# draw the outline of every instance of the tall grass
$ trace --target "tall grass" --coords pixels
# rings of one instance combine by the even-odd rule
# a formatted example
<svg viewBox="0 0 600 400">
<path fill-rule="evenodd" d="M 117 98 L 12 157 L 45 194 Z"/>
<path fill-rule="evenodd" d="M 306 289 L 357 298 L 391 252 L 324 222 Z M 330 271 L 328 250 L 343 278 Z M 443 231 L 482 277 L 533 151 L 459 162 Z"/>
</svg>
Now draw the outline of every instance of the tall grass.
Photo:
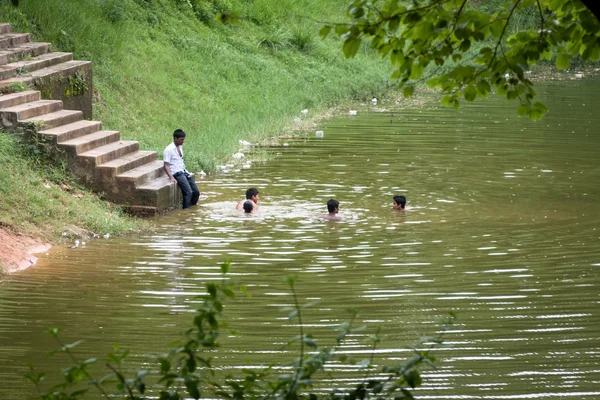
<svg viewBox="0 0 600 400">
<path fill-rule="evenodd" d="M 123 138 L 139 140 L 144 149 L 162 151 L 170 141 L 173 129 L 182 128 L 189 134 L 186 143 L 187 164 L 191 169 L 211 171 L 237 151 L 239 139 L 255 142 L 280 133 L 302 109 L 308 108 L 315 113 L 342 102 L 364 100 L 390 90 L 394 85 L 388 81 L 390 68 L 376 56 L 366 54 L 347 61 L 341 53 L 339 41 L 333 38 L 324 41 L 319 38 L 320 20 L 339 20 L 345 11 L 346 1 L 293 0 L 258 0 L 251 2 L 236 0 L 80 0 L 76 5 L 66 0 L 30 0 L 21 2 L 19 11 L 26 24 L 14 17 L 15 30 L 35 28 L 36 40 L 51 41 L 57 50 L 74 52 L 75 56 L 93 61 L 97 103 L 94 107 L 94 118 L 104 121 L 106 128 L 120 130 Z M 226 25 L 215 22 L 212 16 L 219 10 L 236 10 L 245 17 L 239 24 Z"/>
</svg>

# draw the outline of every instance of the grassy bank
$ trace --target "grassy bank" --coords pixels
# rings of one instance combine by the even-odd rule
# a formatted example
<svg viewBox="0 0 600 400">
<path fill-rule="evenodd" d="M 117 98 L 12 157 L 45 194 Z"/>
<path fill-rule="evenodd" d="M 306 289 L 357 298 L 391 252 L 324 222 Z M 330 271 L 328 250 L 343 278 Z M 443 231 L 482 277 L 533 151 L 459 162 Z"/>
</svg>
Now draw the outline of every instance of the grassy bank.
<svg viewBox="0 0 600 400">
<path fill-rule="evenodd" d="M 3 228 L 56 243 L 61 238 L 69 240 L 108 234 L 116 235 L 139 230 L 147 227 L 150 223 L 125 216 L 119 208 L 101 200 L 95 195 L 79 187 L 72 181 L 63 164 L 54 160 L 46 159 L 30 145 L 23 145 L 18 136 L 10 135 L 0 132 L 0 164 L 2 171 L 0 175 L 0 219 Z"/>
<path fill-rule="evenodd" d="M 94 82 L 96 91 L 95 118 L 103 121 L 108 129 L 120 130 L 125 139 L 140 140 L 143 149 L 162 151 L 169 142 L 174 128 L 181 128 L 191 134 L 186 142 L 186 161 L 193 170 L 205 169 L 208 173 L 238 150 L 240 139 L 255 142 L 279 134 L 303 108 L 314 114 L 341 102 L 370 99 L 391 88 L 388 65 L 365 53 L 352 60 L 346 60 L 340 50 L 340 41 L 332 38 L 324 41 L 319 38 L 320 20 L 337 20 L 344 15 L 345 0 L 323 2 L 316 0 L 256 0 L 252 2 L 237 0 L 124 0 L 116 1 L 82 0 L 75 8 L 69 0 L 24 0 L 16 10 L 4 4 L 2 14 L 8 14 L 15 30 L 33 32 L 36 40 L 52 42 L 55 50 L 74 52 L 76 58 L 94 61 Z M 214 18 L 218 11 L 236 10 L 246 17 L 238 24 L 230 25 L 217 22 Z"/>
</svg>

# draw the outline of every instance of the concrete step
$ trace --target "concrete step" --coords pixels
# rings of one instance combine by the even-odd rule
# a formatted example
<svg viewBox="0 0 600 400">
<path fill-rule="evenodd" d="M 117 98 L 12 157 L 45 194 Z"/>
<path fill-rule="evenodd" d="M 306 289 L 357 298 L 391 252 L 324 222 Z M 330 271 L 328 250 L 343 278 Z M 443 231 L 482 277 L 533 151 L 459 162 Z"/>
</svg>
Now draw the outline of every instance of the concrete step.
<svg viewBox="0 0 600 400">
<path fill-rule="evenodd" d="M 179 190 L 177 183 L 172 183 L 169 178 L 166 174 L 141 185 L 137 186 L 137 191 L 158 191 L 165 188 L 170 188 L 174 187 Z"/>
<path fill-rule="evenodd" d="M 49 129 L 38 131 L 39 134 L 52 138 L 52 141 L 56 144 L 60 143 L 83 136 L 99 131 L 102 127 L 102 122 L 96 121 L 81 120 L 79 121 L 64 125 Z"/>
<path fill-rule="evenodd" d="M 126 155 L 139 150 L 139 142 L 135 141 L 118 141 L 78 154 L 78 157 L 85 158 L 92 165 L 97 166 Z"/>
<path fill-rule="evenodd" d="M 0 34 L 12 33 L 12 25 L 8 23 L 0 23 Z"/>
<path fill-rule="evenodd" d="M 97 166 L 100 173 L 104 176 L 115 176 L 143 165 L 153 162 L 157 159 L 157 153 L 153 151 L 137 151 L 107 162 Z"/>
<path fill-rule="evenodd" d="M 4 108 L 10 107 L 21 104 L 36 101 L 40 99 L 41 95 L 39 91 L 26 90 L 28 91 L 18 92 L 0 96 L 0 110 Z"/>
<path fill-rule="evenodd" d="M 63 63 L 74 60 L 72 53 L 58 52 L 52 52 L 50 53 L 43 54 L 30 60 L 23 60 L 10 63 L 0 66 L 0 80 L 6 80 L 15 77 L 24 76 L 38 70 Z"/>
<path fill-rule="evenodd" d="M 22 123 L 36 123 L 40 125 L 38 129 L 51 129 L 63 125 L 69 124 L 83 119 L 83 114 L 81 111 L 69 110 L 61 110 L 53 113 L 41 115 L 36 117 L 20 121 Z"/>
<path fill-rule="evenodd" d="M 127 208 L 129 212 L 146 214 L 150 215 L 151 207 L 155 207 L 157 212 L 168 210 L 177 207 L 181 205 L 181 193 L 177 183 L 172 183 L 166 174 L 165 175 L 154 179 L 144 184 L 140 185 L 136 188 L 135 201 Z"/>
<path fill-rule="evenodd" d="M 33 71 L 23 76 L 14 77 L 0 81 L 0 88 L 11 85 L 16 82 L 22 82 L 26 84 L 33 84 L 37 79 L 41 79 L 53 76 L 59 74 L 63 76 L 69 76 L 74 74 L 83 66 L 90 64 L 92 63 L 88 61 L 72 60 L 59 64 L 50 66 L 39 70 Z"/>
<path fill-rule="evenodd" d="M 0 113 L 15 113 L 17 121 L 21 121 L 39 116 L 45 114 L 56 112 L 62 109 L 63 105 L 61 100 L 37 100 L 35 101 L 16 105 L 9 107 L 3 108 Z"/>
<path fill-rule="evenodd" d="M 0 35 L 0 50 L 4 50 L 4 49 L 16 47 L 30 42 L 30 33 L 5 33 Z"/>
<path fill-rule="evenodd" d="M 166 175 L 163 168 L 164 162 L 161 160 L 156 160 L 152 162 L 133 169 L 123 173 L 116 176 L 117 180 L 123 182 L 131 182 L 137 187 L 162 176 Z"/>
<path fill-rule="evenodd" d="M 102 146 L 119 141 L 120 137 L 120 131 L 108 131 L 102 130 L 90 134 L 65 141 L 58 144 L 58 147 L 64 149 L 71 154 L 80 154 L 96 148 Z"/>
<path fill-rule="evenodd" d="M 0 65 L 4 65 L 11 62 L 15 62 L 20 60 L 24 60 L 30 57 L 35 57 L 49 52 L 50 43 L 36 42 L 31 42 L 14 47 L 0 50 Z"/>
</svg>

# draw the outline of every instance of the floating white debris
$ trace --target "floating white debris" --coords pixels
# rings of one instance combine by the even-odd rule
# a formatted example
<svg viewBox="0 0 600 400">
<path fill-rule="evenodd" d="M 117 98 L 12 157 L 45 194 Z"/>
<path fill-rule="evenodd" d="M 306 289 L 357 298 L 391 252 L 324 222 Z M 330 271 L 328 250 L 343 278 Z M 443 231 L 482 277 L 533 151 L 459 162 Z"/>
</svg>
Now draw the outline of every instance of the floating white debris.
<svg viewBox="0 0 600 400">
<path fill-rule="evenodd" d="M 293 121 L 295 125 L 296 124 L 300 124 L 301 122 L 301 118 L 297 117 L 294 117 Z"/>
<path fill-rule="evenodd" d="M 350 110 L 349 113 L 349 115 L 357 115 L 357 111 L 355 110 Z"/>
<path fill-rule="evenodd" d="M 246 147 L 251 146 L 251 143 L 245 140 L 239 140 L 239 144 Z"/>
<path fill-rule="evenodd" d="M 301 114 L 305 116 L 306 115 L 308 114 L 308 109 L 303 109 L 302 111 L 301 109 Z"/>
<path fill-rule="evenodd" d="M 290 145 L 287 143 L 283 143 L 283 147 L 287 147 Z"/>
<path fill-rule="evenodd" d="M 315 134 L 316 137 L 323 137 L 324 135 L 324 131 L 316 131 Z"/>
<path fill-rule="evenodd" d="M 206 176 L 207 175 L 205 171 L 201 170 L 199 173 L 200 176 Z"/>
<path fill-rule="evenodd" d="M 241 159 L 245 157 L 243 153 L 239 152 L 234 154 L 231 156 L 235 159 Z"/>
<path fill-rule="evenodd" d="M 110 238 L 110 234 L 108 233 L 102 236 L 106 239 Z"/>
<path fill-rule="evenodd" d="M 372 98 L 371 103 L 375 106 L 376 106 L 378 102 L 377 98 L 373 97 L 375 98 Z"/>
<path fill-rule="evenodd" d="M 544 169 L 540 171 L 543 173 L 550 173 L 554 171 L 552 170 L 544 170 Z"/>
<path fill-rule="evenodd" d="M 504 75 L 505 79 L 509 79 L 510 77 L 511 76 L 507 73 Z"/>
<path fill-rule="evenodd" d="M 573 76 L 577 79 L 579 79 L 583 78 L 583 74 L 581 73 L 577 73 Z"/>
</svg>

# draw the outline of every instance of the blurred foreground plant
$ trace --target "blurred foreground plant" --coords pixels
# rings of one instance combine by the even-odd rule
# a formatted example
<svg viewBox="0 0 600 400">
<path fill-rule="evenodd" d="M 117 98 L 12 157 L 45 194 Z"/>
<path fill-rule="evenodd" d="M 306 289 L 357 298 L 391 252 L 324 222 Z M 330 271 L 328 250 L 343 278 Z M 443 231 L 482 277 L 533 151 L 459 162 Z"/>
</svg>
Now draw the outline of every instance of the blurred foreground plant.
<svg viewBox="0 0 600 400">
<path fill-rule="evenodd" d="M 410 359 L 403 363 L 379 366 L 374 361 L 375 351 L 380 341 L 380 328 L 369 337 L 371 341 L 371 354 L 369 359 L 359 362 L 360 370 L 365 373 L 350 386 L 327 391 L 318 387 L 320 379 L 331 379 L 331 372 L 325 368 L 335 362 L 348 363 L 358 362 L 340 350 L 348 334 L 366 330 L 366 326 L 353 327 L 358 314 L 352 310 L 352 319 L 337 326 L 337 336 L 333 347 L 320 347 L 311 334 L 305 332 L 302 311 L 315 303 L 300 304 L 295 289 L 296 276 L 287 276 L 286 281 L 291 290 L 294 305 L 284 310 L 289 312 L 288 319 L 298 321 L 299 334 L 288 342 L 287 346 L 298 344 L 298 356 L 289 364 L 278 364 L 255 370 L 245 369 L 241 376 L 228 375 L 223 379 L 219 379 L 211 355 L 218 346 L 219 331 L 227 326 L 222 320 L 225 300 L 234 298 L 234 284 L 226 276 L 231 262 L 221 263 L 223 278 L 219 284 L 211 283 L 206 284 L 207 294 L 201 297 L 204 303 L 196 310 L 192 327 L 184 332 L 184 338 L 178 341 L 169 352 L 157 357 L 157 371 L 139 370 L 129 378 L 123 371 L 123 362 L 129 354 L 129 350 L 122 350 L 117 346 L 108 354 L 106 365 L 109 373 L 98 379 L 92 376 L 89 367 L 99 360 L 93 358 L 80 361 L 73 350 L 81 341 L 63 345 L 59 335 L 59 329 L 53 328 L 48 331 L 57 341 L 60 347 L 56 352 L 66 353 L 74 365 L 62 370 L 63 381 L 45 390 L 41 387 L 46 373 L 36 371 L 30 364 L 30 371 L 25 377 L 37 387 L 39 395 L 35 398 L 43 400 L 74 400 L 84 398 L 93 387 L 105 398 L 136 400 L 148 399 L 175 400 L 206 397 L 226 399 L 306 399 L 315 400 L 321 398 L 352 400 L 374 398 L 414 399 L 411 390 L 421 385 L 422 381 L 420 370 L 424 367 L 435 367 L 432 351 L 443 345 L 442 335 L 454 321 L 454 315 L 450 315 L 436 336 L 421 338 Z M 157 377 L 153 383 L 146 383 L 147 377 Z"/>
</svg>

